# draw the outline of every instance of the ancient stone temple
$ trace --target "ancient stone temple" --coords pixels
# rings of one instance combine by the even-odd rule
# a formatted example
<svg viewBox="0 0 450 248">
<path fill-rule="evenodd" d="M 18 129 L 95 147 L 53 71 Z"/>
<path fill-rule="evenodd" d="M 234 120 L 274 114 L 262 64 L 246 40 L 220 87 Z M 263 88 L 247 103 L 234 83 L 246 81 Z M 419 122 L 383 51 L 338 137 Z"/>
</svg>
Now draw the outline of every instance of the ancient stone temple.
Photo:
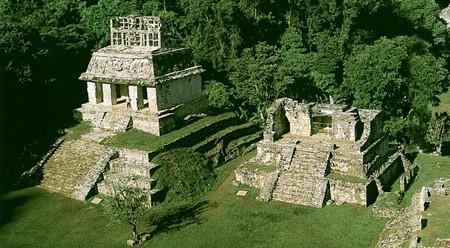
<svg viewBox="0 0 450 248">
<path fill-rule="evenodd" d="M 390 148 L 387 137 L 383 136 L 382 113 L 378 110 L 359 109 L 343 105 L 308 103 L 301 103 L 287 98 L 277 99 L 268 110 L 268 116 L 263 140 L 257 144 L 257 156 L 239 167 L 235 172 L 237 181 L 261 189 L 260 200 L 276 200 L 317 207 L 323 207 L 327 202 L 348 203 L 360 204 L 366 206 L 375 201 L 379 193 L 388 188 L 405 170 L 410 170 L 409 166 L 402 166 L 403 154 L 396 148 Z"/>
<path fill-rule="evenodd" d="M 205 106 L 201 96 L 202 82 L 200 74 L 204 71 L 202 67 L 194 64 L 190 50 L 186 48 L 164 48 L 162 44 L 160 19 L 156 17 L 136 17 L 131 16 L 113 18 L 110 22 L 111 45 L 94 52 L 87 69 L 79 78 L 87 82 L 88 102 L 84 104 L 78 110 L 83 120 L 90 121 L 93 126 L 117 132 L 124 131 L 131 127 L 158 135 L 163 134 L 175 128 L 175 124 L 178 119 L 195 112 Z"/>
</svg>

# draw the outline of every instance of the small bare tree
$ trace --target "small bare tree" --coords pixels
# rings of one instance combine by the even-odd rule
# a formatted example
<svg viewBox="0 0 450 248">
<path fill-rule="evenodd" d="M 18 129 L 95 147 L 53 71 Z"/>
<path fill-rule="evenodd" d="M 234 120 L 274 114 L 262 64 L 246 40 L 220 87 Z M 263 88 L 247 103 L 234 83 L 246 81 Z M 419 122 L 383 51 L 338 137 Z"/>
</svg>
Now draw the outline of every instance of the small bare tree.
<svg viewBox="0 0 450 248">
<path fill-rule="evenodd" d="M 130 227 L 133 235 L 134 244 L 139 242 L 139 234 L 137 230 L 138 221 L 146 212 L 150 207 L 148 203 L 147 196 L 141 189 L 135 187 L 123 186 L 114 186 L 114 196 L 108 206 L 108 212 L 115 217 L 122 221 L 127 223 Z"/>
</svg>

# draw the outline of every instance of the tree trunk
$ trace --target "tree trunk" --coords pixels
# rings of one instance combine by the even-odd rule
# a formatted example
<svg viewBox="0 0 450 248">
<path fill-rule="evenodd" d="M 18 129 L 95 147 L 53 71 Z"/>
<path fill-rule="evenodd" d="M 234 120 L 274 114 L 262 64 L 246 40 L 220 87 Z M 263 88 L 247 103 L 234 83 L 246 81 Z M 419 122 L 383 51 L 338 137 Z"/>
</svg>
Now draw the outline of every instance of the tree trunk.
<svg viewBox="0 0 450 248">
<path fill-rule="evenodd" d="M 439 143 L 436 147 L 436 151 L 439 156 L 442 155 L 442 150 L 441 152 L 442 148 L 442 143 Z"/>
<path fill-rule="evenodd" d="M 289 29 L 291 26 L 291 20 L 292 14 L 292 10 L 289 10 L 288 15 L 288 25 Z"/>
<path fill-rule="evenodd" d="M 133 238 L 137 243 L 138 241 L 137 225 L 136 224 L 130 224 L 132 229 L 133 237 Z"/>
</svg>

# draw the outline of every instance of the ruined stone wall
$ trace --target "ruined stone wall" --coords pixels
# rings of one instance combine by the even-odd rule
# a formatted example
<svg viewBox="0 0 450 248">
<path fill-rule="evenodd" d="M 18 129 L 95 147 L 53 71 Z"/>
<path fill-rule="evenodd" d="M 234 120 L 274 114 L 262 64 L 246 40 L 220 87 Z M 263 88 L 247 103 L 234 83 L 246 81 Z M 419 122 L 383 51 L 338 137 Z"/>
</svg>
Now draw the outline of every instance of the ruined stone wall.
<svg viewBox="0 0 450 248">
<path fill-rule="evenodd" d="M 158 116 L 156 114 L 152 115 L 148 115 L 133 113 L 132 120 L 132 124 L 134 128 L 147 132 L 157 135 L 160 135 L 160 125 L 158 120 Z"/>
<path fill-rule="evenodd" d="M 331 198 L 334 201 L 339 204 L 344 203 L 348 203 L 359 204 L 367 207 L 367 187 L 365 183 L 353 183 L 345 181 L 334 179 L 329 179 Z"/>
<path fill-rule="evenodd" d="M 369 163 L 374 160 L 376 156 L 384 157 L 390 152 L 388 139 L 385 137 L 380 139 L 375 143 L 374 143 L 365 150 L 363 152 L 363 163 Z"/>
<path fill-rule="evenodd" d="M 364 150 L 374 142 L 380 138 L 384 136 L 383 129 L 383 123 L 382 116 L 379 111 L 375 110 L 359 109 L 359 114 L 361 119 L 364 124 L 363 138 L 361 140 L 361 150 Z"/>
<path fill-rule="evenodd" d="M 256 188 L 261 189 L 262 189 L 271 176 L 272 172 L 267 172 L 256 170 L 252 170 L 244 167 L 240 167 L 235 170 L 235 180 L 240 183 L 243 184 L 249 185 Z"/>
<path fill-rule="evenodd" d="M 346 113 L 348 112 L 339 112 L 334 114 L 332 119 L 333 127 L 333 137 L 337 139 L 355 141 L 361 136 L 362 129 L 358 128 L 361 124 L 359 120 L 358 113 L 354 112 Z"/>
<path fill-rule="evenodd" d="M 404 171 L 403 166 L 401 166 L 402 160 L 401 162 L 401 157 L 397 157 L 391 164 L 379 177 L 379 179 L 383 187 L 384 192 L 385 191 L 389 191 L 394 182 L 397 180 Z"/>
<path fill-rule="evenodd" d="M 296 104 L 292 103 L 292 105 L 286 105 L 285 108 L 286 112 L 286 116 L 289 121 L 290 125 L 290 133 L 295 135 L 306 136 L 311 136 L 312 129 L 311 124 L 311 109 L 310 111 L 311 106 L 307 104 L 302 104 L 295 102 Z"/>
<path fill-rule="evenodd" d="M 280 137 L 284 134 L 288 132 L 290 129 L 290 124 L 286 116 L 286 113 L 283 106 L 278 106 L 274 111 L 272 115 L 273 120 L 273 124 L 274 138 L 276 139 Z"/>
<path fill-rule="evenodd" d="M 142 163 L 148 163 L 149 161 L 149 157 L 148 152 L 140 150 L 133 149 L 129 149 L 121 148 L 122 149 L 118 149 L 119 155 L 120 157 L 124 157 L 128 159 L 129 160 L 131 160 Z"/>
<path fill-rule="evenodd" d="M 362 157 L 361 153 L 350 152 L 346 151 L 335 151 L 337 152 L 333 152 L 333 155 L 331 161 L 331 169 L 342 173 L 354 176 L 360 177 L 364 177 L 365 173 L 363 169 Z"/>
<path fill-rule="evenodd" d="M 269 164 L 280 165 L 280 164 L 282 157 L 283 150 L 282 146 L 271 143 L 258 142 L 257 147 L 257 154 L 255 158 L 257 162 L 259 162 L 265 164 Z"/>
<path fill-rule="evenodd" d="M 200 74 L 186 77 L 165 82 L 157 85 L 157 100 L 158 110 L 162 110 L 170 108 L 176 106 L 180 104 L 187 103 L 201 96 L 202 83 Z"/>
<path fill-rule="evenodd" d="M 206 95 L 202 95 L 197 98 L 189 102 L 185 103 L 181 105 L 173 111 L 176 117 L 181 119 L 188 115 L 195 113 L 199 113 L 206 112 L 208 108 L 208 101 Z"/>
</svg>

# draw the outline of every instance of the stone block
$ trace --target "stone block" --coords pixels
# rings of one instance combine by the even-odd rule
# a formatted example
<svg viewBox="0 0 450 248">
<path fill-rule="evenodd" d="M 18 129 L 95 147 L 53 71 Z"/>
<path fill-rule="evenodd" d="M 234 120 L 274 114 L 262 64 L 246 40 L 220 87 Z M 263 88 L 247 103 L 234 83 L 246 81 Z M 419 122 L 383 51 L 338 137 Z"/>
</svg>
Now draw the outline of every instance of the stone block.
<svg viewBox="0 0 450 248">
<path fill-rule="evenodd" d="M 128 241 L 127 239 L 127 245 L 132 247 L 136 245 L 138 243 L 134 240 L 129 239 Z"/>
<path fill-rule="evenodd" d="M 156 88 L 152 87 L 148 87 L 146 88 L 147 92 L 148 108 L 153 111 L 156 112 L 158 111 L 157 100 Z"/>
<path fill-rule="evenodd" d="M 247 195 L 248 191 L 243 190 L 239 190 L 236 194 L 237 196 L 241 196 L 242 197 Z"/>
<path fill-rule="evenodd" d="M 97 205 L 101 203 L 102 199 L 96 197 L 90 201 L 92 202 L 90 203 L 96 204 Z"/>
<path fill-rule="evenodd" d="M 103 104 L 106 106 L 112 106 L 117 104 L 116 85 L 105 83 L 102 84 L 103 94 Z"/>
<path fill-rule="evenodd" d="M 103 94 L 102 87 L 100 83 L 91 82 L 87 82 L 88 99 L 90 104 L 96 104 L 102 102 Z"/>
<path fill-rule="evenodd" d="M 131 103 L 131 109 L 136 111 L 141 109 L 144 107 L 143 96 L 143 91 L 142 87 L 133 85 L 129 86 L 129 95 Z"/>
</svg>

